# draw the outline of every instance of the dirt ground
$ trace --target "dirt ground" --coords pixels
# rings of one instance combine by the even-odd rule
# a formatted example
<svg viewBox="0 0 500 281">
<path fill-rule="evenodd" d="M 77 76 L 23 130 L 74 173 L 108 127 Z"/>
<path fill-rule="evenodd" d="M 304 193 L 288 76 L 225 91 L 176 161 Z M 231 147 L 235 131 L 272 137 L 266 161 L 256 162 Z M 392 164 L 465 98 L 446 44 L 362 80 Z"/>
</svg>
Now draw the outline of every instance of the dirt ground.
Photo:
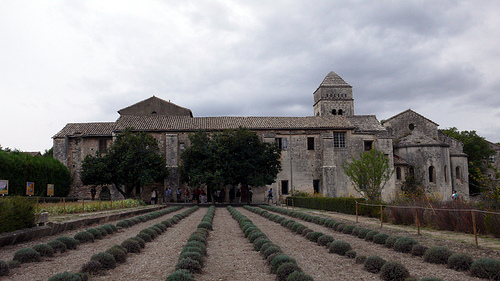
<svg viewBox="0 0 500 281">
<path fill-rule="evenodd" d="M 207 242 L 207 255 L 202 273 L 195 276 L 196 280 L 210 281 L 249 280 L 275 280 L 276 276 L 270 273 L 270 269 L 258 252 L 253 251 L 253 247 L 244 236 L 237 223 L 231 218 L 227 208 L 216 208 L 212 231 Z M 379 275 L 367 272 L 352 259 L 329 253 L 326 247 L 319 246 L 300 235 L 295 234 L 280 225 L 242 208 L 236 209 L 253 221 L 268 237 L 272 241 L 280 246 L 286 254 L 294 258 L 303 271 L 317 280 L 380 280 Z M 118 265 L 115 269 L 106 271 L 102 276 L 93 276 L 90 280 L 165 280 L 173 271 L 179 255 L 190 234 L 194 231 L 206 212 L 207 208 L 202 208 L 182 220 L 151 242 L 138 254 L 128 254 L 126 263 Z M 43 258 L 42 262 L 22 264 L 19 268 L 11 269 L 9 276 L 3 276 L 0 280 L 24 280 L 28 281 L 45 280 L 57 273 L 66 271 L 77 272 L 83 264 L 89 261 L 91 256 L 136 235 L 141 230 L 171 217 L 177 213 L 184 212 L 185 208 L 181 210 L 150 221 L 139 224 L 94 242 L 80 245 L 77 249 L 49 258 Z M 399 261 L 407 267 L 413 277 L 433 276 L 448 280 L 481 280 L 447 268 L 443 265 L 436 265 L 423 262 L 422 258 L 396 252 L 379 245 L 311 223 L 294 219 L 312 229 L 332 236 L 337 240 L 348 241 L 359 255 L 378 255 L 387 260 Z M 402 234 L 413 237 L 426 246 L 445 245 L 455 252 L 462 252 L 470 254 L 476 258 L 483 257 L 500 258 L 498 251 L 483 247 L 479 247 L 447 237 L 438 235 L 434 236 L 426 234 L 419 236 L 410 231 L 387 225 L 381 230 L 389 234 Z M 57 237 L 46 237 L 36 241 L 0 248 L 0 260 L 11 260 L 15 252 L 20 249 L 51 241 Z M 316 215 L 351 221 L 352 216 L 308 210 Z M 381 226 L 369 221 L 360 221 L 360 225 L 379 230 Z M 72 236 L 83 229 L 78 229 L 60 235 Z"/>
</svg>

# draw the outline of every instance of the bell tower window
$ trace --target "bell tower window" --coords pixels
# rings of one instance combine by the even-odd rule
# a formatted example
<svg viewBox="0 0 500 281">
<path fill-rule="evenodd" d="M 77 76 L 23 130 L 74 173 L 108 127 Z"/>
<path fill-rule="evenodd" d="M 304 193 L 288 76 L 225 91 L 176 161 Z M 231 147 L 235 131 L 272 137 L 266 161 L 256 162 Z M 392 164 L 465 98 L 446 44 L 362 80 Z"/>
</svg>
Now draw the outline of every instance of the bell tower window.
<svg viewBox="0 0 500 281">
<path fill-rule="evenodd" d="M 337 113 L 336 109 L 334 109 L 331 111 L 332 115 L 337 115 Z"/>
</svg>

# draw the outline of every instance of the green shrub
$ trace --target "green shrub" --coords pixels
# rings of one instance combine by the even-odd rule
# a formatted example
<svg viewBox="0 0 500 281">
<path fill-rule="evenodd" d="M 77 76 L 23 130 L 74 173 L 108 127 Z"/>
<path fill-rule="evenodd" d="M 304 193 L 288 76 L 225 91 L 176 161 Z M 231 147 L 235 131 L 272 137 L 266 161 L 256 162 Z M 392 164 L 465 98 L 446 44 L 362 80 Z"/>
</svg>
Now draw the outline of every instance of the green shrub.
<svg viewBox="0 0 500 281">
<path fill-rule="evenodd" d="M 101 227 L 106 230 L 109 233 L 107 234 L 112 234 L 118 231 L 118 229 L 115 225 L 111 224 L 107 224 Z"/>
<path fill-rule="evenodd" d="M 366 239 L 365 238 L 368 232 L 372 231 L 371 230 L 366 228 L 361 228 L 361 229 L 357 231 L 358 235 L 357 234 L 358 238 L 362 239 Z"/>
<path fill-rule="evenodd" d="M 447 264 L 449 268 L 459 271 L 467 271 L 471 268 L 470 267 L 473 262 L 473 258 L 470 256 L 466 254 L 452 254 L 448 259 L 448 260 Z"/>
<path fill-rule="evenodd" d="M 127 259 L 127 253 L 120 248 L 119 247 L 121 246 L 117 246 L 115 245 L 106 250 L 106 253 L 108 253 L 112 255 L 117 263 L 125 263 Z"/>
<path fill-rule="evenodd" d="M 105 252 L 102 252 L 92 255 L 90 260 L 95 260 L 100 262 L 102 266 L 103 269 L 112 269 L 116 267 L 116 261 L 112 254 Z"/>
<path fill-rule="evenodd" d="M 409 272 L 406 268 L 405 266 L 398 262 L 392 261 L 387 261 L 382 267 L 380 271 L 380 276 L 382 280 L 389 281 L 403 281 L 410 276 Z"/>
<path fill-rule="evenodd" d="M 184 247 L 182 251 L 181 250 L 181 254 L 187 252 L 194 252 L 198 253 L 203 256 L 204 256 L 204 254 L 203 250 L 197 247 Z"/>
<path fill-rule="evenodd" d="M 271 241 L 269 240 L 265 237 L 260 237 L 258 238 L 254 241 L 253 246 L 255 251 L 260 251 L 260 248 L 266 243 Z"/>
<path fill-rule="evenodd" d="M 39 252 L 42 257 L 46 256 L 51 257 L 54 255 L 55 251 L 52 247 L 47 244 L 40 244 L 36 245 L 32 248 L 36 251 Z"/>
<path fill-rule="evenodd" d="M 206 255 L 207 251 L 205 244 L 201 243 L 203 242 L 195 241 L 191 241 L 187 243 L 186 242 L 185 248 L 188 247 L 194 247 L 199 248 L 202 252 L 203 255 Z"/>
<path fill-rule="evenodd" d="M 136 240 L 130 238 L 125 240 L 121 243 L 121 246 L 125 248 L 129 253 L 139 253 L 141 252 L 141 248 L 139 242 Z"/>
<path fill-rule="evenodd" d="M 87 231 L 83 231 L 76 233 L 74 237 L 79 243 L 83 243 L 94 242 L 94 235 Z"/>
<path fill-rule="evenodd" d="M 361 256 L 357 256 L 355 260 L 355 263 L 358 264 L 364 264 L 367 258 L 366 256 L 362 255 Z"/>
<path fill-rule="evenodd" d="M 168 228 L 168 227 L 172 227 L 172 223 L 168 220 L 164 220 L 166 221 L 160 222 L 164 225 Z"/>
<path fill-rule="evenodd" d="M 373 237 L 380 232 L 373 230 L 372 230 L 367 233 L 366 234 L 364 239 L 367 241 L 373 241 Z"/>
<path fill-rule="evenodd" d="M 195 280 L 192 274 L 187 270 L 180 269 L 182 270 L 177 270 L 167 277 L 166 281 L 193 281 Z"/>
<path fill-rule="evenodd" d="M 329 252 L 344 256 L 346 252 L 352 249 L 351 245 L 348 242 L 336 240 L 331 243 L 329 248 Z"/>
<path fill-rule="evenodd" d="M 0 276 L 7 276 L 9 273 L 9 266 L 6 261 L 0 260 Z"/>
<path fill-rule="evenodd" d="M 48 281 L 83 281 L 81 277 L 77 274 L 75 273 L 63 272 L 65 273 L 59 273 L 49 278 Z"/>
<path fill-rule="evenodd" d="M 63 253 L 67 251 L 67 246 L 62 242 L 58 240 L 53 240 L 53 241 L 46 243 L 50 246 L 57 252 Z"/>
<path fill-rule="evenodd" d="M 151 242 L 153 240 L 151 236 L 148 234 L 144 232 L 140 233 L 138 233 L 136 237 L 138 237 L 142 239 L 143 240 L 145 241 L 143 242 Z"/>
<path fill-rule="evenodd" d="M 280 247 L 276 246 L 271 246 L 269 247 L 263 252 L 262 253 L 265 259 L 266 257 L 266 260 L 268 256 L 275 253 L 282 253 L 282 251 Z"/>
<path fill-rule="evenodd" d="M 67 249 L 76 249 L 79 244 L 79 242 L 75 239 L 71 237 L 65 236 L 61 236 L 55 239 L 60 241 L 66 245 Z"/>
<path fill-rule="evenodd" d="M 342 232 L 342 233 L 347 234 L 352 234 L 353 231 L 356 226 L 352 225 L 349 225 L 347 224 L 343 227 Z"/>
<path fill-rule="evenodd" d="M 119 221 L 116 225 L 118 227 L 123 228 L 127 228 L 131 226 L 131 222 L 128 220 L 121 220 L 123 221 Z"/>
<path fill-rule="evenodd" d="M 309 240 L 313 242 L 317 242 L 320 237 L 324 235 L 323 233 L 319 232 L 312 232 L 308 234 L 307 233 L 306 238 Z"/>
<path fill-rule="evenodd" d="M 301 235 L 305 237 L 305 236 L 309 235 L 307 234 L 313 232 L 313 230 L 308 228 L 307 228 L 306 228 L 302 231 Z"/>
<path fill-rule="evenodd" d="M 308 228 L 304 225 L 300 224 L 294 229 L 294 232 L 298 234 L 302 234 L 305 229 L 306 229 Z"/>
<path fill-rule="evenodd" d="M 373 242 L 377 244 L 384 245 L 386 244 L 386 241 L 389 237 L 389 235 L 385 233 L 379 233 L 373 236 Z"/>
<path fill-rule="evenodd" d="M 102 269 L 102 265 L 99 261 L 95 260 L 92 260 L 82 265 L 80 272 L 82 272 L 92 274 L 96 274 L 100 272 L 103 268 Z"/>
<path fill-rule="evenodd" d="M 273 259 L 270 264 L 271 266 L 271 272 L 273 273 L 277 273 L 277 269 L 283 264 L 287 263 L 291 263 L 296 264 L 296 261 L 292 258 L 286 255 L 282 254 L 280 255 L 276 255 Z"/>
<path fill-rule="evenodd" d="M 308 275 L 302 272 L 300 272 L 296 271 L 292 273 L 287 277 L 286 281 L 314 281 L 314 279 Z"/>
<path fill-rule="evenodd" d="M 448 258 L 453 254 L 450 250 L 445 247 L 430 247 L 424 254 L 424 261 L 431 263 L 440 264 L 447 264 Z"/>
<path fill-rule="evenodd" d="M 178 270 L 182 269 L 187 270 L 192 273 L 200 273 L 201 271 L 201 266 L 199 263 L 199 262 L 189 258 L 185 258 L 179 260 L 176 266 L 176 270 Z"/>
<path fill-rule="evenodd" d="M 101 227 L 97 228 L 97 230 L 101 232 L 102 237 L 106 237 L 108 234 L 107 230 L 105 228 Z"/>
<path fill-rule="evenodd" d="M 137 236 L 129 238 L 135 240 L 140 244 L 138 245 L 142 248 L 141 249 L 145 248 L 146 241 L 143 239 Z M 126 249 L 125 252 L 127 252 Z"/>
<path fill-rule="evenodd" d="M 20 263 L 37 262 L 41 261 L 41 254 L 32 248 L 25 248 L 17 251 L 14 254 L 13 260 L 20 262 Z"/>
<path fill-rule="evenodd" d="M 90 228 L 85 231 L 93 235 L 94 239 L 102 239 L 102 233 L 99 229 L 95 228 Z"/>
<path fill-rule="evenodd" d="M 389 248 L 393 248 L 396 241 L 397 240 L 400 238 L 403 238 L 400 236 L 389 236 L 386 240 L 385 247 Z"/>
<path fill-rule="evenodd" d="M 500 280 L 500 261 L 494 259 L 488 258 L 482 258 L 473 262 L 470 268 L 470 272 L 472 276 L 482 278 L 493 280 Z"/>
<path fill-rule="evenodd" d="M 206 240 L 205 236 L 200 235 L 200 234 L 193 233 L 188 239 L 188 241 L 198 241 L 204 244 L 206 244 Z"/>
<path fill-rule="evenodd" d="M 286 281 L 287 277 L 292 273 L 296 271 L 300 272 L 302 271 L 299 266 L 295 265 L 297 264 L 292 262 L 286 262 L 288 263 L 284 263 L 279 266 L 276 272 L 277 278 L 277 280 L 282 281 Z"/>
<path fill-rule="evenodd" d="M 333 229 L 338 232 L 342 232 L 344 227 L 347 224 L 340 222 L 339 222 L 335 224 Z"/>
<path fill-rule="evenodd" d="M 265 239 L 266 235 L 262 232 L 260 231 L 256 231 L 251 234 L 250 235 L 248 238 L 251 243 L 252 243 L 259 238 L 264 237 Z"/>
<path fill-rule="evenodd" d="M 158 228 L 163 232 L 167 231 L 168 228 L 163 224 L 161 223 L 156 223 L 158 224 L 153 225 Z"/>
<path fill-rule="evenodd" d="M 394 250 L 398 252 L 407 253 L 411 253 L 412 249 L 412 247 L 418 243 L 417 241 L 411 238 L 403 237 L 398 239 L 397 239 L 394 244 Z"/>
<path fill-rule="evenodd" d="M 378 273 L 381 269 L 383 265 L 384 265 L 386 261 L 380 257 L 378 256 L 368 256 L 364 264 L 364 268 L 369 272 L 374 273 Z"/>
<path fill-rule="evenodd" d="M 427 250 L 429 248 L 420 244 L 417 244 L 412 247 L 411 255 L 412 254 L 414 256 L 423 256 Z"/>
<path fill-rule="evenodd" d="M 328 235 L 323 235 L 319 237 L 317 243 L 321 246 L 325 246 L 329 243 L 333 242 L 334 240 L 334 238 L 332 236 Z"/>
<path fill-rule="evenodd" d="M 357 253 L 355 252 L 357 251 L 351 250 L 350 250 L 346 252 L 345 255 L 347 257 L 352 259 L 356 258 Z"/>
<path fill-rule="evenodd" d="M 180 260 L 187 258 L 189 258 L 198 262 L 199 263 L 201 267 L 203 267 L 204 259 L 202 254 L 198 252 L 194 252 L 194 251 L 192 252 L 184 252 L 180 254 L 179 259 Z"/>
<path fill-rule="evenodd" d="M 159 234 L 155 231 L 149 228 L 147 228 L 142 230 L 138 233 L 145 233 L 149 235 L 152 239 L 153 241 L 158 235 Z"/>
<path fill-rule="evenodd" d="M 0 221 L 2 222 L 0 225 L 0 233 L 9 232 L 22 229 L 30 228 L 35 226 L 35 208 L 36 200 L 33 200 L 30 198 L 18 196 L 8 196 L 0 201 Z M 0 150 L 0 156 L 5 152 Z M 6 166 L 2 164 L 2 168 L 6 168 Z"/>
</svg>

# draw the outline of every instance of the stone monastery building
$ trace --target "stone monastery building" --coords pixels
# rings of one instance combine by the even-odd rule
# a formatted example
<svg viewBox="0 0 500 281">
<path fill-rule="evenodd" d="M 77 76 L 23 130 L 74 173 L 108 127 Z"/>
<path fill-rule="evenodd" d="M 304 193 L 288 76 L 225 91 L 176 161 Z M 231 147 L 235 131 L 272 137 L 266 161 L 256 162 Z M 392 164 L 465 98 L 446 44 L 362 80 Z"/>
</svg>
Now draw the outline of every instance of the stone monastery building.
<svg viewBox="0 0 500 281">
<path fill-rule="evenodd" d="M 313 117 L 193 117 L 192 111 L 154 96 L 118 111 L 120 117 L 114 122 L 82 123 L 69 123 L 53 137 L 54 157 L 66 165 L 74 178 L 71 195 L 88 197 L 90 188 L 82 185 L 78 175 L 83 160 L 87 154 L 103 153 L 112 142 L 114 136 L 128 127 L 147 132 L 154 136 L 158 141 L 161 152 L 165 155 L 170 176 L 160 188 L 160 193 L 169 186 L 175 191 L 178 187 L 191 189 L 179 180 L 178 167 L 181 152 L 190 145 L 189 135 L 199 130 L 210 132 L 243 127 L 255 131 L 264 142 L 276 142 L 282 150 L 282 170 L 273 184 L 264 188 L 254 188 L 253 203 L 264 202 L 268 189 L 273 188 L 274 198 L 282 198 L 296 191 L 315 192 L 328 196 L 358 196 L 350 180 L 343 172 L 342 163 L 364 151 L 375 149 L 385 152 L 394 171 L 392 178 L 384 187 L 382 195 L 385 199 L 395 196 L 408 174 L 413 173 L 430 192 L 449 199 L 454 189 L 466 197 L 469 193 L 467 157 L 463 152 L 462 143 L 439 132 L 438 124 L 409 109 L 381 122 L 373 115 L 355 115 L 352 87 L 334 72 L 330 72 L 314 92 Z M 149 196 L 149 190 L 143 190 L 142 195 L 146 200 Z M 114 197 L 120 194 L 111 188 Z"/>
</svg>

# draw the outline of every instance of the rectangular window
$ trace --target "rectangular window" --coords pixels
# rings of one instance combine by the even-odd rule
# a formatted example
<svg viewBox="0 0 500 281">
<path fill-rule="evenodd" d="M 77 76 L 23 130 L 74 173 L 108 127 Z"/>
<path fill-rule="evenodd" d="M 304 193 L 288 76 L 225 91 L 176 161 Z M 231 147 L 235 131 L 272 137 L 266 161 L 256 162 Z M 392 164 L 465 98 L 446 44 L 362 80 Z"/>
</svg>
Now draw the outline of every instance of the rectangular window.
<svg viewBox="0 0 500 281">
<path fill-rule="evenodd" d="M 373 141 L 364 141 L 364 150 L 366 151 L 370 151 L 372 149 Z"/>
<path fill-rule="evenodd" d="M 180 150 L 182 153 L 185 149 L 185 144 L 184 143 L 180 143 L 179 146 L 180 146 Z"/>
<path fill-rule="evenodd" d="M 333 134 L 334 138 L 334 147 L 337 148 L 345 148 L 346 146 L 346 140 L 345 142 L 346 137 L 346 133 L 344 132 L 338 132 Z"/>
<path fill-rule="evenodd" d="M 105 154 L 107 149 L 107 140 L 105 139 L 100 139 L 99 142 L 99 153 L 101 154 Z"/>
<path fill-rule="evenodd" d="M 286 195 L 290 194 L 289 193 L 288 182 L 288 180 L 282 180 L 281 183 L 281 194 Z"/>
<path fill-rule="evenodd" d="M 308 137 L 307 140 L 307 150 L 314 150 L 314 137 Z"/>
<path fill-rule="evenodd" d="M 320 193 L 320 185 L 319 187 L 320 181 L 318 180 L 313 180 L 313 185 L 314 193 Z"/>
<path fill-rule="evenodd" d="M 283 148 L 283 142 L 282 138 L 275 138 L 276 146 L 277 144 L 278 149 L 282 150 Z"/>
</svg>

